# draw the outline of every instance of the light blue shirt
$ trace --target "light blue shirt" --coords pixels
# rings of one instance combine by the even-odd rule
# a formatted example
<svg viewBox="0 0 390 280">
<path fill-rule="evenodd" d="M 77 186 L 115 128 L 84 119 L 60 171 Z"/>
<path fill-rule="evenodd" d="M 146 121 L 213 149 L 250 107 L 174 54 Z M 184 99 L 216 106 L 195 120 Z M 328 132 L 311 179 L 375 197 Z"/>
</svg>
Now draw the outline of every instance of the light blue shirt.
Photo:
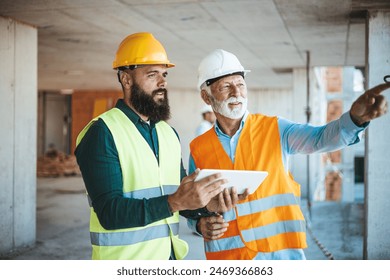
<svg viewBox="0 0 390 280">
<path fill-rule="evenodd" d="M 356 126 L 351 119 L 349 112 L 345 112 L 339 119 L 322 126 L 315 126 L 308 124 L 303 124 L 295 123 L 283 118 L 278 117 L 278 125 L 280 137 L 280 142 L 282 149 L 282 158 L 285 170 L 289 172 L 289 156 L 295 154 L 305 154 L 335 151 L 350 145 L 356 144 L 360 141 L 362 133 L 368 125 L 368 123 L 363 127 Z M 235 134 L 231 137 L 222 132 L 216 121 L 214 128 L 216 133 L 225 151 L 232 161 L 234 163 L 237 144 L 244 125 L 249 114 L 247 111 L 244 115 L 239 128 Z M 259 253 L 255 258 L 256 260 L 295 259 L 306 259 L 302 249 L 287 249 L 269 253 Z M 190 153 L 189 162 L 189 174 L 195 171 L 196 167 L 192 156 Z M 192 220 L 188 219 L 188 226 L 196 233 L 196 220 Z"/>
</svg>

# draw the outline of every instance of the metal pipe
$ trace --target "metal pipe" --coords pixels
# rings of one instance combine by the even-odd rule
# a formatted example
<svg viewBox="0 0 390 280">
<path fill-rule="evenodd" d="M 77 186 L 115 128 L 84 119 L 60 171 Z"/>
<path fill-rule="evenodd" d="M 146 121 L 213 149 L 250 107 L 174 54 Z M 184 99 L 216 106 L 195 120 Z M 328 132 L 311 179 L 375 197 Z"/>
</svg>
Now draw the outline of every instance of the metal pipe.
<svg viewBox="0 0 390 280">
<path fill-rule="evenodd" d="M 306 110 L 305 108 L 306 116 L 306 120 L 308 124 L 310 121 L 311 116 L 310 101 L 310 51 L 306 51 Z M 311 201 L 310 180 L 310 157 L 311 156 L 307 155 L 307 200 L 308 214 L 311 219 Z"/>
</svg>

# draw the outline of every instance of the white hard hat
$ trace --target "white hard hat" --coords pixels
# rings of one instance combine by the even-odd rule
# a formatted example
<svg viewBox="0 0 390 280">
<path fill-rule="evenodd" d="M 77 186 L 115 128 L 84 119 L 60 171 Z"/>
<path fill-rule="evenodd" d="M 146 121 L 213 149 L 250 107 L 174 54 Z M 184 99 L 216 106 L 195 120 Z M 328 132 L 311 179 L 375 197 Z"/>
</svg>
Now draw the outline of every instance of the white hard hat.
<svg viewBox="0 0 390 280">
<path fill-rule="evenodd" d="M 250 70 L 245 70 L 235 55 L 231 53 L 221 49 L 217 49 L 213 51 L 202 60 L 198 68 L 198 88 L 200 88 L 203 83 L 207 81 L 211 84 L 213 79 L 219 78 L 225 76 L 237 73 L 242 75 L 244 77 L 247 72 L 250 72 Z"/>
<path fill-rule="evenodd" d="M 206 105 L 203 106 L 201 110 L 201 114 L 203 114 L 209 112 L 213 112 L 213 110 L 211 106 L 206 104 Z"/>
</svg>

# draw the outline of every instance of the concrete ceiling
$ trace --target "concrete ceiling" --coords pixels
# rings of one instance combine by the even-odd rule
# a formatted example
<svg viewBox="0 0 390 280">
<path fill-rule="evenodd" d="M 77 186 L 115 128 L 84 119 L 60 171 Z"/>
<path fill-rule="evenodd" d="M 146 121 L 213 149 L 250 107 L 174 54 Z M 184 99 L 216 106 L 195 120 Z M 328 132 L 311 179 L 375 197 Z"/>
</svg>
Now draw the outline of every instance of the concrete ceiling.
<svg viewBox="0 0 390 280">
<path fill-rule="evenodd" d="M 36 0 L 32 1 L 12 0 L 0 0 L 0 15 L 38 27 L 38 87 L 42 90 L 77 89 L 120 89 L 111 66 L 117 47 L 123 38 L 132 33 L 144 31 L 151 32 L 162 42 L 168 53 L 169 59 L 177 65 L 169 72 L 169 87 L 184 88 L 196 88 L 197 67 L 201 59 L 214 48 L 222 48 L 236 54 L 244 66 L 253 72 L 247 77 L 249 86 L 258 88 L 291 87 L 292 81 L 291 69 L 295 67 L 306 67 L 306 51 L 310 51 L 311 66 L 364 66 L 365 58 L 365 11 L 369 9 L 390 9 L 390 0 L 214 0 L 81 0 L 66 1 L 62 0 Z"/>
</svg>

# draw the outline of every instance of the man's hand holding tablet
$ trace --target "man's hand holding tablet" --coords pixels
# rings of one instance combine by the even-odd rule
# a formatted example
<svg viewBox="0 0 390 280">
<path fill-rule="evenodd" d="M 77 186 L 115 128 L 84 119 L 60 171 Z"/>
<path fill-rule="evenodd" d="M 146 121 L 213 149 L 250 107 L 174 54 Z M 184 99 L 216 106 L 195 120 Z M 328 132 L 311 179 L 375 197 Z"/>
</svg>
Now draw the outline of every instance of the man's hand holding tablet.
<svg viewBox="0 0 390 280">
<path fill-rule="evenodd" d="M 249 188 L 249 194 L 252 194 L 261 184 L 267 176 L 269 172 L 263 171 L 241 170 L 234 170 L 212 169 L 202 169 L 199 173 L 195 180 L 196 181 L 213 174 L 217 173 L 221 173 L 223 179 L 227 179 L 229 182 L 223 185 L 224 188 L 228 188 L 235 187 L 238 194 L 244 193 L 245 189 Z"/>
</svg>

